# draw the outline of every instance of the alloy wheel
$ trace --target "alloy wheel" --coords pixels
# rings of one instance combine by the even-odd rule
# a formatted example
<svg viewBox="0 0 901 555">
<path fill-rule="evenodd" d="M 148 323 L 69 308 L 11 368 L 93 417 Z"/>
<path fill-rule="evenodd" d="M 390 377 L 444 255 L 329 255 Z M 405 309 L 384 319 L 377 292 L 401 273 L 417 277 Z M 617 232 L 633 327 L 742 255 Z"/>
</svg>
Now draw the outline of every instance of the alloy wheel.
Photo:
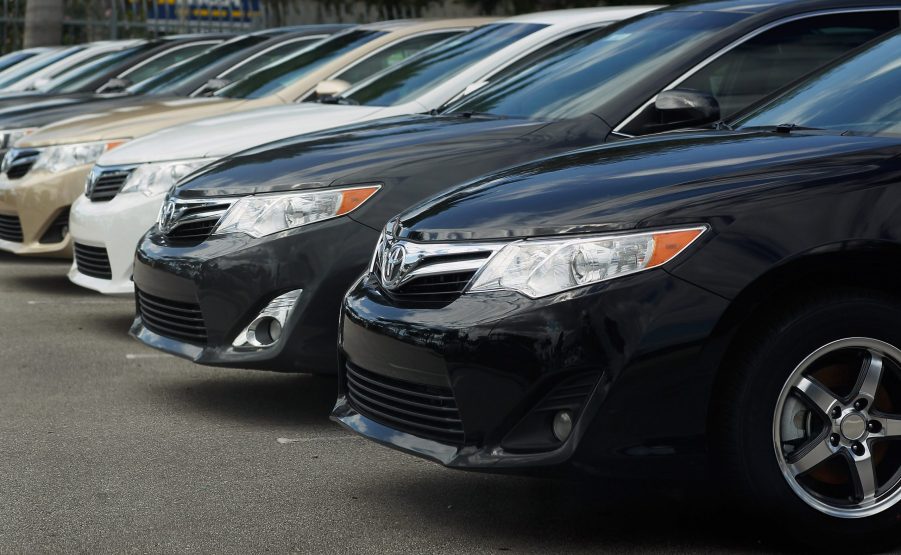
<svg viewBox="0 0 901 555">
<path fill-rule="evenodd" d="M 901 350 L 887 343 L 872 338 L 846 338 L 825 345 L 807 356 L 792 373 L 782 388 L 773 418 L 773 440 L 780 468 L 791 489 L 806 503 L 824 514 L 841 518 L 863 518 L 879 513 L 895 505 L 901 498 Z"/>
</svg>

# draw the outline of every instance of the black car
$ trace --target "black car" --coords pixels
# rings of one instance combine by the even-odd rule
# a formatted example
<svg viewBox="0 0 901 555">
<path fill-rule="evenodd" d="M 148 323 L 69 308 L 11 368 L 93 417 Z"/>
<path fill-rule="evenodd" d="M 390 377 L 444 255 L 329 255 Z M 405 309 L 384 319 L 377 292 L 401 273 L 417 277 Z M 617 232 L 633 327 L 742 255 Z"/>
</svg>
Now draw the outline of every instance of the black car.
<svg viewBox="0 0 901 555">
<path fill-rule="evenodd" d="M 316 41 L 349 27 L 349 25 L 315 25 L 267 30 L 239 36 L 211 47 L 209 41 L 220 42 L 214 37 L 204 38 L 198 52 L 189 41 L 190 50 L 180 41 L 164 41 L 160 44 L 149 43 L 98 61 L 98 67 L 85 66 L 46 94 L 32 96 L 28 103 L 0 98 L 0 133 L 4 134 L 2 149 L 6 149 L 26 131 L 76 116 L 143 104 L 151 95 L 155 101 L 167 97 L 194 96 L 245 76 L 257 69 L 300 50 Z M 113 86 L 126 88 L 117 92 L 109 90 L 104 94 L 95 94 L 95 90 L 113 79 Z"/>
<path fill-rule="evenodd" d="M 451 186 L 510 165 L 614 139 L 707 122 L 731 114 L 866 41 L 899 27 L 898 2 L 817 0 L 753 2 L 735 0 L 693 4 L 654 12 L 578 37 L 574 42 L 525 57 L 495 81 L 442 113 L 394 119 L 278 142 L 225 159 L 177 186 L 163 208 L 161 225 L 151 230 L 137 247 L 134 275 L 139 310 L 131 332 L 144 343 L 204 364 L 286 371 L 335 373 L 337 360 L 335 319 L 344 293 L 365 268 L 382 227 L 391 216 Z"/>
<path fill-rule="evenodd" d="M 836 547 L 849 542 L 858 552 L 901 538 L 901 296 L 897 284 L 901 248 L 901 37 L 898 33 L 821 72 L 736 120 L 734 131 L 678 132 L 548 158 L 479 179 L 420 205 L 388 223 L 369 269 L 346 295 L 341 322 L 341 393 L 332 419 L 380 443 L 457 468 L 509 471 L 546 469 L 657 476 L 694 470 L 718 472 L 740 497 L 738 505 L 774 516 L 779 531 Z"/>
</svg>

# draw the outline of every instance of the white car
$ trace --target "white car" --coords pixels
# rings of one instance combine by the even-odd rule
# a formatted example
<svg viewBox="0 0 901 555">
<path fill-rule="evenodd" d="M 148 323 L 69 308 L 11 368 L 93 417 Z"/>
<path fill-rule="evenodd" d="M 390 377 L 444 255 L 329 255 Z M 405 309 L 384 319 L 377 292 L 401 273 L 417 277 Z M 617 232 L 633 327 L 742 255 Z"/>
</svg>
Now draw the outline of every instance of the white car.
<svg viewBox="0 0 901 555">
<path fill-rule="evenodd" d="M 154 224 L 165 195 L 180 178 L 224 156 L 281 139 L 351 124 L 394 116 L 429 112 L 479 88 L 490 80 L 514 73 L 538 56 L 588 30 L 650 11 L 659 6 L 641 6 L 625 8 L 595 8 L 546 12 L 514 17 L 491 23 L 441 43 L 340 93 L 342 82 L 325 81 L 316 90 L 328 103 L 308 103 L 255 110 L 172 127 L 130 142 L 102 155 L 89 176 L 85 194 L 72 205 L 69 222 L 75 256 L 68 278 L 76 284 L 108 294 L 128 294 L 133 292 L 132 273 L 134 249 L 140 238 Z"/>
</svg>

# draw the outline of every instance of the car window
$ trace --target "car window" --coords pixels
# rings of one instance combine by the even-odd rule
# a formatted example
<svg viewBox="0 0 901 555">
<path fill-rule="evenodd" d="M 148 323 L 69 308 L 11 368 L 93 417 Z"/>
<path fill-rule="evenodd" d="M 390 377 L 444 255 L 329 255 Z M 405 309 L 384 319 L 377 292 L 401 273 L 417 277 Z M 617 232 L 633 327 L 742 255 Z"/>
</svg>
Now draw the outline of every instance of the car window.
<svg viewBox="0 0 901 555">
<path fill-rule="evenodd" d="M 63 75 L 53 81 L 47 89 L 48 92 L 61 94 L 81 91 L 88 84 L 96 80 L 98 75 L 121 65 L 128 63 L 130 59 L 141 57 L 148 51 L 159 46 L 158 44 L 147 43 L 126 49 L 81 67 L 74 71 Z"/>
<path fill-rule="evenodd" d="M 337 35 L 301 51 L 289 58 L 280 60 L 254 72 L 246 77 L 219 90 L 214 95 L 235 98 L 258 98 L 273 94 L 317 68 L 370 42 L 384 35 L 385 31 L 363 30 L 356 30 Z"/>
<path fill-rule="evenodd" d="M 139 83 L 131 86 L 128 91 L 134 94 L 152 94 L 159 93 L 169 88 L 175 87 L 184 80 L 193 78 L 209 66 L 220 62 L 258 44 L 267 40 L 264 36 L 251 35 L 237 38 L 215 46 L 196 56 L 186 59 Z"/>
<path fill-rule="evenodd" d="M 151 77 L 175 64 L 192 57 L 210 48 L 213 42 L 197 42 L 172 48 L 153 58 L 142 64 L 137 67 L 123 73 L 120 77 L 128 80 L 133 83 L 138 83 L 146 79 Z"/>
<path fill-rule="evenodd" d="M 872 12 L 840 14 L 813 17 L 787 23 L 758 35 L 728 52 L 681 84 L 680 88 L 689 88 L 711 93 L 718 100 L 723 117 L 727 117 L 859 46 L 889 31 L 896 29 L 899 24 L 899 12 Z"/>
<path fill-rule="evenodd" d="M 393 44 L 338 74 L 334 78 L 352 84 L 358 83 L 383 71 L 396 66 L 440 43 L 462 34 L 463 30 L 450 31 L 430 33 L 405 39 Z"/>
<path fill-rule="evenodd" d="M 898 10 L 814 16 L 786 23 L 759 34 L 722 55 L 678 85 L 679 88 L 699 90 L 713 95 L 719 103 L 722 117 L 729 118 L 737 112 L 868 41 L 897 28 L 901 22 Z M 648 106 L 622 130 L 625 134 L 638 135 L 654 129 L 653 124 L 658 123 L 657 110 L 652 106 Z"/>
<path fill-rule="evenodd" d="M 243 78 L 260 69 L 282 59 L 292 55 L 305 49 L 321 39 L 321 37 L 304 37 L 286 42 L 265 50 L 249 58 L 240 64 L 224 72 L 220 77 L 232 81 L 236 81 Z"/>
<path fill-rule="evenodd" d="M 747 14 L 719 12 L 665 11 L 648 13 L 592 32 L 579 41 L 560 48 L 508 78 L 488 86 L 449 108 L 449 112 L 473 112 L 534 119 L 565 119 L 583 116 L 597 109 L 606 99 L 617 96 L 636 79 L 653 73 L 683 58 L 700 43 L 725 27 L 745 18 Z"/>
<path fill-rule="evenodd" d="M 0 80 L 0 88 L 6 87 L 15 82 L 78 52 L 84 47 L 71 47 L 60 51 L 24 65 L 23 67 L 14 67 L 4 79 Z"/>
<path fill-rule="evenodd" d="M 901 35 L 896 34 L 840 63 L 829 67 L 805 80 L 774 99 L 734 122 L 735 127 L 743 129 L 793 124 L 799 126 L 855 134 L 901 136 L 901 63 L 897 54 L 901 51 Z"/>
<path fill-rule="evenodd" d="M 583 47 L 595 40 L 593 32 L 597 31 L 597 27 L 586 29 L 580 29 L 558 38 L 536 50 L 531 52 L 498 71 L 482 82 L 478 88 L 460 95 L 454 101 L 466 96 L 489 84 L 500 82 L 530 68 L 544 58 L 549 56 L 562 48 L 571 49 Z"/>
<path fill-rule="evenodd" d="M 502 23 L 486 25 L 457 36 L 422 52 L 357 89 L 343 95 L 353 103 L 374 106 L 390 106 L 404 103 L 417 97 L 490 55 L 544 27 L 540 24 L 525 24 Z M 362 79 L 356 66 L 347 72 L 357 72 L 353 77 Z M 337 78 L 350 82 L 343 74 Z"/>
<path fill-rule="evenodd" d="M 21 62 L 30 58 L 36 54 L 33 52 L 23 52 L 14 52 L 0 57 L 0 71 L 7 69 Z"/>
</svg>

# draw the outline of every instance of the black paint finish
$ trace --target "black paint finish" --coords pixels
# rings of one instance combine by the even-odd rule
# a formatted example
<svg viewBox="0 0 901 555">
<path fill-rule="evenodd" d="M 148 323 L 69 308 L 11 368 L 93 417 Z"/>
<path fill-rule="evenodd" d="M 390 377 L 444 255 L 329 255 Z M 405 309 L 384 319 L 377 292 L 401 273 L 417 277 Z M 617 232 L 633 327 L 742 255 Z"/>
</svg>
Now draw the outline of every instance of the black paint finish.
<svg viewBox="0 0 901 555">
<path fill-rule="evenodd" d="M 205 198 L 377 183 L 383 188 L 351 216 L 315 224 L 259 240 L 246 237 L 214 238 L 195 248 L 170 247 L 158 233 L 152 230 L 138 246 L 134 281 L 139 288 L 156 286 L 154 280 L 144 279 L 141 266 L 186 278 L 158 294 L 162 297 L 199 299 L 205 311 L 215 311 L 217 318 L 206 316 L 212 337 L 221 338 L 189 357 L 203 363 L 274 370 L 331 373 L 336 372 L 335 321 L 343 294 L 368 263 L 379 231 L 392 216 L 453 186 L 502 169 L 549 156 L 618 140 L 612 129 L 679 76 L 745 35 L 782 19 L 834 8 L 895 6 L 889 2 L 801 1 L 767 3 L 727 2 L 700 3 L 674 10 L 708 10 L 727 13 L 722 26 L 674 64 L 623 85 L 619 94 L 606 97 L 583 116 L 560 120 L 515 119 L 476 114 L 424 115 L 396 118 L 271 143 L 221 160 L 180 185 L 174 193 L 180 198 Z M 279 294 L 304 284 L 304 298 L 318 307 L 300 309 L 296 328 L 304 332 L 289 332 L 281 347 L 236 357 L 229 352 L 227 340 L 251 321 L 261 306 Z M 340 261 L 341 274 L 311 274 L 309 269 L 293 265 L 289 276 L 283 273 L 287 260 Z M 133 330 L 145 343 L 181 355 L 180 347 L 146 332 L 137 318 Z M 236 282 L 222 270 L 231 264 L 254 264 L 257 273 L 251 282 Z M 634 225 L 618 216 L 603 226 L 612 227 Z M 637 212 L 644 202 L 641 194 L 655 195 L 650 191 L 631 197 Z M 608 214 L 623 205 L 621 201 L 611 200 Z M 684 147 L 708 138 L 685 139 Z M 352 243 L 348 237 L 366 238 L 362 244 Z M 479 226 L 472 233 L 488 233 Z M 215 248 L 215 259 L 206 254 Z"/>
</svg>

